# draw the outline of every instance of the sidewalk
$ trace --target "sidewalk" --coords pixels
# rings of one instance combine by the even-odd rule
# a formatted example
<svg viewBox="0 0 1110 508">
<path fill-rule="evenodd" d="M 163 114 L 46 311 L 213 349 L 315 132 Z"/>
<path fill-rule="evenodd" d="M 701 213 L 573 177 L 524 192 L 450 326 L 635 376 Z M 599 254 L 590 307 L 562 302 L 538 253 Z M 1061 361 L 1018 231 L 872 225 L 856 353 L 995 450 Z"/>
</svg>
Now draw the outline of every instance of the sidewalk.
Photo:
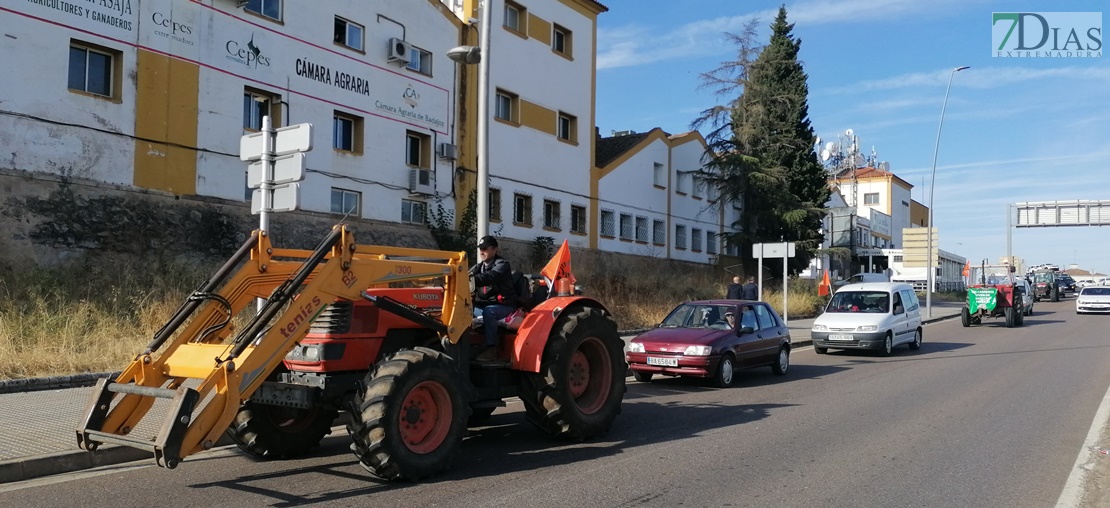
<svg viewBox="0 0 1110 508">
<path fill-rule="evenodd" d="M 153 455 L 147 451 L 111 445 L 102 446 L 94 455 L 77 447 L 76 429 L 87 404 L 96 376 L 86 375 L 64 378 L 25 380 L 19 382 L 15 389 L 22 390 L 14 393 L 0 393 L 0 437 L 0 484 L 101 466 L 147 459 L 153 465 Z M 814 319 L 792 319 L 788 322 L 794 347 L 811 345 L 809 331 Z M 148 416 L 132 435 L 154 435 L 166 409 L 156 404 Z M 936 302 L 933 307 L 934 318 L 925 322 L 933 322 L 958 316 L 961 305 L 949 302 Z M 633 335 L 624 335 L 626 341 L 632 339 Z M 17 384 L 9 382 L 7 388 Z"/>
</svg>

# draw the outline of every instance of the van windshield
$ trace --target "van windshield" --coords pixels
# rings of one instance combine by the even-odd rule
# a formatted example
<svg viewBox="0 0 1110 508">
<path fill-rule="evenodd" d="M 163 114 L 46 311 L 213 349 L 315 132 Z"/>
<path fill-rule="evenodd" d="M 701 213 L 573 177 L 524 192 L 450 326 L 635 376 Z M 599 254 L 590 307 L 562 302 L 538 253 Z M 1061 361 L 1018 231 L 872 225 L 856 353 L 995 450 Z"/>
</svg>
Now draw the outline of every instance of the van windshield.
<svg viewBox="0 0 1110 508">
<path fill-rule="evenodd" d="M 861 312 L 866 313 L 888 313 L 890 309 L 890 294 L 884 291 L 840 291 L 835 293 L 826 309 L 826 312 L 843 313 Z"/>
</svg>

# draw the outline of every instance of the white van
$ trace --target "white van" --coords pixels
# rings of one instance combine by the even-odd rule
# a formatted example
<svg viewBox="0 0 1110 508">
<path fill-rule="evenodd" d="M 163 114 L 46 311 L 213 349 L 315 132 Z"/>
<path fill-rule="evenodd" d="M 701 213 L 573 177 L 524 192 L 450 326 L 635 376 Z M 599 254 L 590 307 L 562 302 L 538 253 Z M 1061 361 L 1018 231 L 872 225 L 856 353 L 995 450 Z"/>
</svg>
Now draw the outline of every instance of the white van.
<svg viewBox="0 0 1110 508">
<path fill-rule="evenodd" d="M 830 349 L 876 349 L 884 356 L 890 355 L 895 346 L 905 343 L 912 350 L 919 350 L 922 340 L 922 320 L 920 303 L 911 285 L 903 283 L 876 282 L 845 285 L 834 294 L 824 312 L 815 320 L 811 330 L 811 336 L 815 350 L 819 354 L 825 354 Z"/>
</svg>

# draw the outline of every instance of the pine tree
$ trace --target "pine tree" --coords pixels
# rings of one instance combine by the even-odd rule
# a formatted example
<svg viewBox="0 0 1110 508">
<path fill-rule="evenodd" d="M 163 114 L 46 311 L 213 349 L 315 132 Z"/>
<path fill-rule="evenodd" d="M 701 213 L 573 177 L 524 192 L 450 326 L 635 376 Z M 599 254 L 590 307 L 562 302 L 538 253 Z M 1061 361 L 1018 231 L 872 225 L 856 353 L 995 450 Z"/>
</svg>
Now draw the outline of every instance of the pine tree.
<svg viewBox="0 0 1110 508">
<path fill-rule="evenodd" d="M 707 138 L 710 147 L 705 178 L 721 189 L 721 201 L 742 204 L 739 232 L 727 235 L 726 240 L 739 246 L 748 274 L 755 268 L 747 255 L 753 243 L 787 241 L 797 242 L 797 256 L 791 259 L 790 270 L 793 274 L 805 267 L 821 243 L 821 219 L 829 193 L 824 171 L 812 149 L 814 134 L 808 119 L 807 78 L 797 57 L 801 43 L 791 35 L 793 25 L 786 23 L 786 9 L 781 7 L 772 28 L 771 42 L 763 48 L 755 44 L 757 21 L 747 23 L 741 35 L 725 34 L 738 48 L 737 60 L 723 63 L 718 69 L 702 75 L 703 87 L 714 87 L 718 95 L 740 94 L 725 104 L 705 110 L 694 124 L 694 129 L 709 124 L 713 128 Z"/>
</svg>

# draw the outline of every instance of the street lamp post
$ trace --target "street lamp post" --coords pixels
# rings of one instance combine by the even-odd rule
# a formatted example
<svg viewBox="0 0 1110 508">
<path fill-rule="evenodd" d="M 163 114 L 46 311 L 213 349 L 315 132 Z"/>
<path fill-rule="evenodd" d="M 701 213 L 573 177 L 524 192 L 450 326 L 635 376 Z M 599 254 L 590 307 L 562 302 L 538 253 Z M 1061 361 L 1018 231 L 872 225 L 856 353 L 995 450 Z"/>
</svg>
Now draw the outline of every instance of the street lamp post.
<svg viewBox="0 0 1110 508">
<path fill-rule="evenodd" d="M 462 64 L 472 64 L 477 63 L 479 67 L 478 84 L 477 154 L 477 189 L 476 218 L 477 240 L 488 235 L 489 215 L 489 112 L 489 65 L 490 61 L 489 54 L 493 0 L 483 0 L 481 7 L 479 46 L 459 46 L 448 51 L 447 55 L 452 61 Z"/>
<path fill-rule="evenodd" d="M 955 73 L 970 68 L 970 66 L 962 66 L 954 68 L 951 72 L 942 106 L 932 165 L 929 195 L 928 214 L 927 248 L 926 301 L 926 314 L 928 318 L 932 318 L 932 294 L 935 288 L 935 276 L 933 264 L 933 234 L 935 227 L 933 216 L 933 200 L 935 192 L 935 183 L 936 165 L 943 124 L 944 114 L 951 86 Z"/>
</svg>

